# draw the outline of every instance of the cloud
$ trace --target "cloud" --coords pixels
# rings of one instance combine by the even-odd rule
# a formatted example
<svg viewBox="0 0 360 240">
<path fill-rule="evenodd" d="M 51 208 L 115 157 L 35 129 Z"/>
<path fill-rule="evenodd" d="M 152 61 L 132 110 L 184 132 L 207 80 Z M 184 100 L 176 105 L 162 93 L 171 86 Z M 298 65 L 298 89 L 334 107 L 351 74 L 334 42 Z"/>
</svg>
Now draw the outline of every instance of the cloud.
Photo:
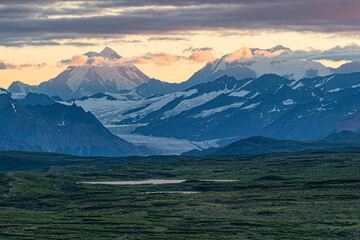
<svg viewBox="0 0 360 240">
<path fill-rule="evenodd" d="M 260 30 L 268 29 L 336 33 L 358 33 L 360 29 L 360 2 L 356 0 L 263 0 L 257 1 L 243 0 L 239 1 L 233 0 L 191 0 L 187 1 L 167 0 L 103 0 L 83 1 L 79 0 L 55 1 L 18 0 L 14 1 L 2 0 L 0 4 L 0 45 L 7 46 L 15 45 L 19 46 L 28 45 L 34 46 L 64 44 L 60 41 L 55 41 L 60 35 L 65 39 L 108 38 L 110 36 L 121 36 L 137 34 L 145 35 L 150 34 L 164 34 L 164 36 L 149 38 L 150 41 L 160 40 L 185 41 L 184 37 L 172 37 L 168 34 L 181 34 L 189 31 Z"/>
<path fill-rule="evenodd" d="M 62 67 L 67 65 L 74 66 L 78 66 L 85 65 L 87 63 L 88 59 L 89 58 L 85 55 L 75 55 L 70 59 L 61 60 L 60 64 L 57 66 Z"/>
<path fill-rule="evenodd" d="M 225 56 L 225 60 L 228 62 L 232 62 L 244 59 L 251 59 L 253 56 L 252 52 L 249 48 L 245 47 L 243 47 L 238 50 L 232 53 Z"/>
<path fill-rule="evenodd" d="M 44 67 L 48 64 L 45 63 L 37 64 L 31 64 L 27 63 L 18 65 L 11 64 L 9 63 L 5 63 L 5 62 L 0 60 L 0 70 L 5 70 L 14 69 L 19 70 L 25 68 L 32 68 L 39 69 Z"/>
<path fill-rule="evenodd" d="M 2 61 L 0 61 L 0 70 L 10 69 L 14 69 L 17 67 L 15 65 L 9 64 Z"/>
<path fill-rule="evenodd" d="M 158 66 L 169 66 L 181 60 L 182 58 L 181 56 L 165 53 L 148 53 L 143 56 L 144 59 L 148 60 Z"/>
<path fill-rule="evenodd" d="M 211 62 L 215 60 L 215 58 L 213 54 L 208 50 L 204 50 L 206 51 L 195 51 L 190 55 L 188 59 L 191 61 L 198 62 L 198 63 L 207 62 Z"/>
<path fill-rule="evenodd" d="M 91 46 L 95 46 L 98 44 L 86 42 L 67 42 L 61 45 L 74 46 L 82 47 Z"/>
<path fill-rule="evenodd" d="M 152 63 L 158 66 L 169 66 L 179 61 L 184 57 L 176 55 L 172 54 L 166 53 L 159 52 L 161 53 L 147 53 L 141 56 L 135 56 L 129 58 L 125 57 L 118 59 L 109 59 L 105 57 L 99 56 L 89 57 L 85 55 L 75 55 L 70 59 L 61 60 L 57 67 L 72 66 L 81 66 L 85 65 L 100 66 L 108 66 L 112 67 L 119 66 L 123 66 L 131 64 L 143 64 Z"/>
<path fill-rule="evenodd" d="M 212 51 L 213 49 L 212 47 L 208 47 L 198 48 L 190 47 L 186 49 L 182 52 L 184 53 L 189 52 L 195 52 L 208 51 Z"/>
<path fill-rule="evenodd" d="M 339 46 L 326 50 L 308 49 L 310 50 L 299 50 L 293 51 L 286 47 L 280 45 L 269 49 L 250 48 L 244 47 L 222 57 L 224 59 L 229 62 L 240 61 L 252 59 L 271 59 L 294 60 L 326 60 L 339 61 L 343 60 L 347 61 L 360 60 L 360 45 L 355 44 L 344 46 Z M 69 59 L 62 60 L 57 67 L 90 65 L 95 66 L 108 66 L 112 67 L 117 66 L 123 66 L 131 64 L 135 65 L 140 64 L 147 64 L 151 63 L 157 66 L 170 66 L 180 61 L 187 61 L 191 63 L 196 63 L 211 62 L 215 60 L 215 56 L 211 52 L 212 48 L 205 47 L 199 48 L 189 47 L 182 52 L 187 53 L 192 53 L 189 55 L 179 55 L 161 52 L 153 53 L 150 52 L 143 55 L 130 57 L 125 57 L 118 59 L 110 59 L 100 56 L 89 57 L 85 55 L 76 55 Z M 8 64 L 6 68 L 18 68 L 19 66 Z M 3 63 L 0 62 L 0 68 L 5 68 Z"/>
<path fill-rule="evenodd" d="M 151 37 L 146 40 L 151 41 L 189 41 L 189 39 L 188 38 L 180 37 Z"/>
<path fill-rule="evenodd" d="M 273 59 L 296 60 L 320 60 L 343 61 L 356 61 L 360 60 L 360 45 L 354 44 L 343 46 L 337 46 L 333 48 L 326 50 L 313 49 L 305 50 L 300 50 L 292 51 L 291 49 L 281 46 L 280 45 L 270 49 L 258 49 L 260 48 L 250 49 L 244 47 L 230 54 L 224 56 L 225 60 L 231 62 L 249 58 L 258 59 Z"/>
<path fill-rule="evenodd" d="M 319 60 L 323 59 L 336 61 L 347 60 L 347 61 L 360 60 L 360 46 L 356 44 L 352 44 L 343 47 L 339 46 L 323 51 L 320 52 L 315 50 L 307 53 L 311 56 L 306 57 L 310 60 Z"/>
<path fill-rule="evenodd" d="M 310 60 L 321 60 L 344 61 L 353 61 L 360 60 L 360 46 L 356 44 L 352 44 L 344 46 L 337 46 L 333 48 L 326 50 L 311 49 L 307 50 L 285 51 L 273 58 L 289 59 L 293 59 L 297 60 L 299 59 Z"/>
</svg>

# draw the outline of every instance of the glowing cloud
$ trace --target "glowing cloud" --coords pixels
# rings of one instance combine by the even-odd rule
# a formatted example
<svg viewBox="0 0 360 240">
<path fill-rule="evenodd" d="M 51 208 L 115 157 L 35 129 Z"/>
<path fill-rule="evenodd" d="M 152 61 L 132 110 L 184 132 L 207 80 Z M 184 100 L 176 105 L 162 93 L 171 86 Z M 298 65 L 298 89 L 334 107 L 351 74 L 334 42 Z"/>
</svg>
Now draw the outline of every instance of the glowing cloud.
<svg viewBox="0 0 360 240">
<path fill-rule="evenodd" d="M 183 57 L 176 55 L 165 53 L 148 53 L 142 56 L 126 58 L 126 57 L 118 59 L 110 59 L 101 56 L 97 56 L 89 57 L 85 55 L 76 55 L 69 59 L 63 60 L 59 63 L 58 67 L 71 66 L 81 66 L 85 65 L 98 66 L 111 66 L 109 67 L 122 66 L 132 64 L 146 64 L 150 62 L 158 66 L 169 66 L 176 62 L 180 61 Z"/>
<path fill-rule="evenodd" d="M 275 51 L 272 52 L 272 51 L 257 49 L 259 50 L 255 50 L 253 54 L 256 55 L 268 58 L 272 58 L 280 55 L 284 53 L 285 52 L 287 52 L 283 49 Z"/>
<path fill-rule="evenodd" d="M 196 51 L 192 53 L 189 57 L 189 60 L 200 63 L 203 62 L 211 62 L 215 60 L 215 58 L 213 54 L 208 50 L 204 50 L 206 51 Z"/>
<path fill-rule="evenodd" d="M 159 66 L 169 66 L 176 62 L 180 61 L 183 58 L 180 56 L 174 55 L 166 53 L 147 53 L 143 58 L 152 62 L 156 65 Z"/>
<path fill-rule="evenodd" d="M 237 61 L 243 59 L 251 59 L 253 56 L 252 52 L 249 48 L 245 47 L 242 48 L 226 56 L 225 60 L 228 62 L 232 62 Z"/>
</svg>

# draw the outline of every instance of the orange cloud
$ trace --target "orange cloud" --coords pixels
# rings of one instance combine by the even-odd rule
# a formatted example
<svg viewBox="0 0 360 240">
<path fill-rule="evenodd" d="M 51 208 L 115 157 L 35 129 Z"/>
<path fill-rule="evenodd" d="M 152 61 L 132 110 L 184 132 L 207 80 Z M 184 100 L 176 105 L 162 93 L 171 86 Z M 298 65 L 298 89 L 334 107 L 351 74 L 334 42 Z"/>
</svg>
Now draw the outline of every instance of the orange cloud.
<svg viewBox="0 0 360 240">
<path fill-rule="evenodd" d="M 231 62 L 232 62 L 243 59 L 248 59 L 253 57 L 253 55 L 250 49 L 246 47 L 244 47 L 228 55 L 225 59 L 226 61 Z"/>
<path fill-rule="evenodd" d="M 81 66 L 86 64 L 89 58 L 85 55 L 75 55 L 70 59 L 62 60 L 58 65 L 58 67 L 71 66 Z"/>
<path fill-rule="evenodd" d="M 272 52 L 272 51 L 265 50 L 261 50 L 259 49 L 254 51 L 254 55 L 258 55 L 259 56 L 271 58 L 272 57 L 278 56 L 285 52 L 287 52 L 283 49 Z"/>
<path fill-rule="evenodd" d="M 189 56 L 189 60 L 200 63 L 203 62 L 205 62 L 214 61 L 215 57 L 214 56 L 209 50 L 204 50 L 206 51 L 195 51 Z"/>
<path fill-rule="evenodd" d="M 122 66 L 132 64 L 146 64 L 151 62 L 158 66 L 169 66 L 176 62 L 180 61 L 183 57 L 176 55 L 165 53 L 148 53 L 142 56 L 126 58 L 126 57 L 118 59 L 109 59 L 105 57 L 97 56 L 92 57 L 88 57 L 84 55 L 74 55 L 71 59 L 63 60 L 58 64 L 58 67 L 71 66 L 80 66 L 84 65 L 101 66 L 109 66 L 113 67 L 118 66 Z"/>
<path fill-rule="evenodd" d="M 147 53 L 143 58 L 152 62 L 156 65 L 159 66 L 169 66 L 176 62 L 180 61 L 183 58 L 180 56 L 174 55 L 166 53 Z"/>
<path fill-rule="evenodd" d="M 76 55 L 72 57 L 70 65 L 74 66 L 78 66 L 83 65 L 87 62 L 88 58 L 87 56 L 83 55 Z"/>
</svg>

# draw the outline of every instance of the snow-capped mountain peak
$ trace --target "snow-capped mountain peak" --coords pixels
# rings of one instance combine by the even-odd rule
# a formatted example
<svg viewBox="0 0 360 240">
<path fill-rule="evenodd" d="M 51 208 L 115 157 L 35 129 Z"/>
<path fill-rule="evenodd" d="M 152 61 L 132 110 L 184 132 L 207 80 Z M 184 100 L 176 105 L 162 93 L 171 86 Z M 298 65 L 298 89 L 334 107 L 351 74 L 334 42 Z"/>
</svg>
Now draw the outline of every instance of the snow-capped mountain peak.
<svg viewBox="0 0 360 240">
<path fill-rule="evenodd" d="M 285 52 L 291 52 L 291 50 L 282 46 L 277 46 L 273 48 L 264 50 L 260 49 L 254 49 L 242 48 L 230 54 L 228 54 L 212 62 L 207 63 L 206 66 L 194 74 L 190 79 L 185 82 L 181 83 L 183 90 L 197 84 L 212 81 L 224 75 L 232 76 L 239 80 L 247 78 L 257 78 L 265 74 L 275 74 L 286 78 L 295 82 L 303 78 L 310 78 L 318 76 L 324 76 L 329 75 L 334 71 L 331 69 L 318 62 L 301 60 L 283 59 L 275 59 L 274 56 L 278 56 Z"/>
<path fill-rule="evenodd" d="M 104 64 L 102 65 L 92 64 L 92 61 L 89 61 L 84 64 L 79 66 L 70 66 L 56 77 L 37 86 L 31 86 L 18 82 L 15 83 L 10 86 L 9 91 L 17 93 L 29 93 L 27 92 L 42 93 L 51 97 L 54 96 L 58 96 L 63 99 L 67 100 L 75 98 L 79 98 L 92 95 L 96 93 L 103 93 L 107 92 L 112 93 L 117 93 L 124 90 L 130 90 L 144 83 L 148 82 L 150 78 L 140 71 L 136 66 L 129 64 L 123 66 L 119 65 Z M 83 54 L 90 59 L 96 57 L 103 57 L 115 61 L 121 58 L 119 54 L 107 46 L 104 50 L 99 53 L 95 52 L 90 52 Z"/>
<path fill-rule="evenodd" d="M 100 53 L 100 55 L 107 58 L 111 60 L 114 59 L 118 59 L 122 58 L 117 52 L 112 49 L 108 47 L 105 47 Z"/>
</svg>

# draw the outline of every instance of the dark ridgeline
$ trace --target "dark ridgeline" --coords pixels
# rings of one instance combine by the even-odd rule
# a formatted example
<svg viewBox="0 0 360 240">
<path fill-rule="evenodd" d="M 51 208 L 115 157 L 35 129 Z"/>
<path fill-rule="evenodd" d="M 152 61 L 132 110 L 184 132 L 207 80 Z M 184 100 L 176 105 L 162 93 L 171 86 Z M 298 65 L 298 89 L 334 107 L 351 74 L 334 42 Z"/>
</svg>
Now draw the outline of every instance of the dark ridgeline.
<svg viewBox="0 0 360 240">
<path fill-rule="evenodd" d="M 284 140 L 275 139 L 259 136 L 246 138 L 232 143 L 222 148 L 213 148 L 202 150 L 192 150 L 181 154 L 184 156 L 204 156 L 227 155 L 257 154 L 281 152 L 285 153 L 309 150 L 324 149 L 346 147 L 355 147 L 360 146 L 360 133 L 357 133 L 349 131 L 342 131 L 337 133 L 333 133 L 321 140 L 306 140 L 308 141 Z"/>
<path fill-rule="evenodd" d="M 115 156 L 140 155 L 150 153 L 141 150 L 130 143 L 114 135 L 97 120 L 94 115 L 89 112 L 85 112 L 82 108 L 75 105 L 69 106 L 57 103 L 50 105 L 47 104 L 43 105 L 36 104 L 36 99 L 41 101 L 45 99 L 40 95 L 31 100 L 32 105 L 23 106 L 6 94 L 0 94 L 0 150 L 25 150 L 63 153 L 86 156 Z M 51 101 L 47 97 L 45 103 Z M 29 98 L 24 99 L 29 101 Z"/>
</svg>

